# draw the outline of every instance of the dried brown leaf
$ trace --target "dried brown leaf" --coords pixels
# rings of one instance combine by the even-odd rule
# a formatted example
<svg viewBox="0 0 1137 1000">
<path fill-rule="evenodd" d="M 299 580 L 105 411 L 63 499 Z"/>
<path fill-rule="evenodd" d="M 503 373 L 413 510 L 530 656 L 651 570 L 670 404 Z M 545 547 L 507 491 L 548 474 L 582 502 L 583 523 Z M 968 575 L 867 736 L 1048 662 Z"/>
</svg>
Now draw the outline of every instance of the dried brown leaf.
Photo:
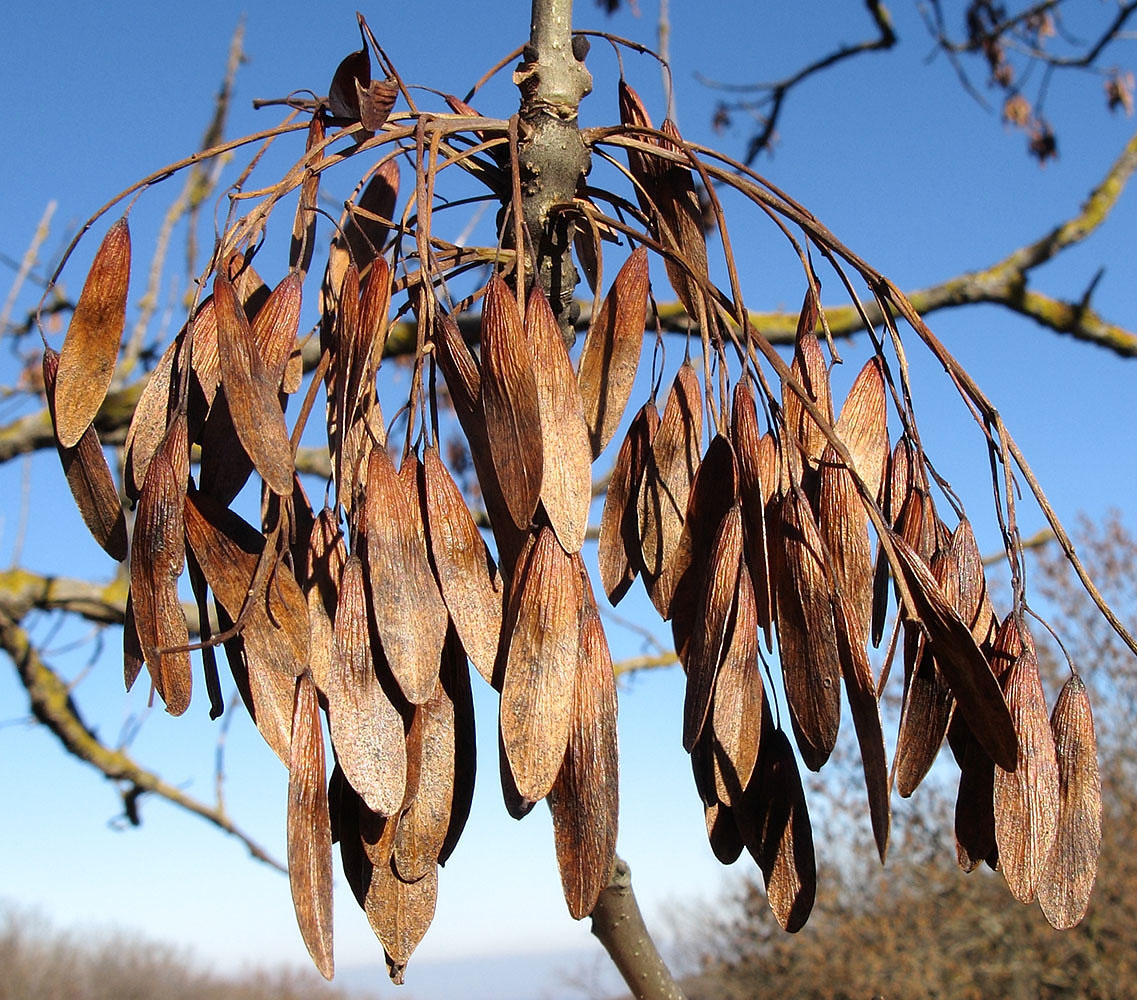
<svg viewBox="0 0 1137 1000">
<path fill-rule="evenodd" d="M 130 272 L 131 250 L 129 229 L 125 215 L 111 226 L 96 253 L 71 319 L 59 359 L 55 397 L 55 424 L 57 440 L 63 448 L 74 448 L 91 424 L 104 400 L 112 379 L 123 332 Z"/>
</svg>

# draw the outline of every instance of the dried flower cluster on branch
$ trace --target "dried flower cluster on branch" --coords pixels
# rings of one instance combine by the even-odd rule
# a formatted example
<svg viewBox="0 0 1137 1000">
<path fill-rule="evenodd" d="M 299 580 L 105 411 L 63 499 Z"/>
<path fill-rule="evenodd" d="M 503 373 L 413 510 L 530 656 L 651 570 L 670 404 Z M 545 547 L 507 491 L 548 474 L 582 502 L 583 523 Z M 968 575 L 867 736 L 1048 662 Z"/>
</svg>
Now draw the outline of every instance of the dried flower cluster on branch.
<svg viewBox="0 0 1137 1000">
<path fill-rule="evenodd" d="M 1076 672 L 1048 719 L 1027 623 L 1014 504 L 1021 482 L 1033 490 L 1060 540 L 1066 537 L 995 409 L 924 324 L 905 297 L 791 199 L 736 161 L 683 139 L 670 121 L 656 129 L 634 90 L 620 82 L 621 124 L 579 132 L 622 189 L 580 181 L 573 200 L 551 206 L 548 228 L 568 232 L 597 301 L 575 364 L 535 266 L 542 240 L 524 221 L 526 120 L 485 118 L 454 97 L 445 111 L 420 110 L 361 19 L 365 46 L 340 64 L 325 100 L 299 101 L 285 125 L 207 151 L 207 157 L 306 130 L 305 151 L 283 175 L 253 194 L 237 188 L 197 301 L 142 392 L 125 445 L 124 492 L 134 505 L 124 654 L 128 687 L 142 672 L 172 715 L 188 710 L 199 655 L 211 714 L 220 714 L 219 645 L 257 728 L 288 769 L 288 863 L 298 923 L 318 969 L 332 975 L 332 845 L 398 980 L 433 916 L 440 866 L 452 855 L 471 805 L 475 764 L 470 665 L 500 693 L 499 763 L 506 807 L 517 818 L 547 798 L 566 901 L 574 918 L 590 914 L 613 872 L 617 819 L 616 692 L 609 649 L 584 559 L 594 463 L 626 425 L 599 527 L 600 584 L 613 604 L 639 579 L 673 635 L 688 678 L 681 725 L 714 854 L 729 864 L 747 850 L 761 868 L 776 918 L 790 931 L 808 919 L 815 885 L 813 836 L 797 762 L 819 770 L 835 746 L 843 686 L 861 750 L 872 827 L 882 859 L 888 846 L 891 786 L 911 795 L 946 738 L 962 768 L 956 830 L 962 866 L 999 862 L 1017 899 L 1038 899 L 1051 922 L 1066 927 L 1084 913 L 1096 866 L 1100 805 L 1092 717 Z M 127 517 L 92 423 L 111 383 L 127 305 L 131 244 L 125 217 L 110 227 L 89 274 L 60 354 L 45 350 L 44 379 L 64 469 L 85 522 L 113 559 L 127 558 Z M 1014 607 L 997 617 L 964 508 L 924 451 L 913 413 L 904 346 L 914 338 L 934 352 L 987 436 L 995 504 L 1014 574 Z M 802 264 L 805 297 L 790 365 L 749 321 L 721 198 L 730 192 L 773 226 Z M 834 361 L 814 258 L 822 258 L 854 299 L 858 280 L 880 309 L 883 334 L 864 318 L 875 350 L 837 412 L 829 384 Z M 660 408 L 663 338 L 657 331 L 650 396 L 625 425 L 658 280 L 669 282 L 690 319 L 684 359 Z M 496 246 L 470 247 L 440 237 L 441 185 L 462 171 L 502 205 Z M 890 774 L 878 703 L 892 654 L 878 677 L 867 652 L 885 638 L 890 601 L 899 609 L 890 647 L 903 659 L 904 710 Z M 388 334 L 406 316 L 414 322 L 410 389 L 395 421 L 385 418 L 378 389 Z M 310 278 L 321 187 L 332 174 L 362 163 L 362 176 L 335 230 L 320 280 Z M 491 549 L 441 455 L 450 410 L 463 431 L 490 524 Z M 331 470 L 323 504 L 311 503 L 294 458 L 322 393 Z M 287 254 L 271 260 L 267 232 L 293 196 Z M 202 641 L 192 643 L 178 589 L 184 573 L 198 605 Z M 251 477 L 262 498 L 255 524 L 232 507 Z M 480 302 L 479 352 L 472 351 L 457 320 Z M 301 333 L 302 302 L 318 301 L 313 331 Z M 764 648 L 779 655 L 781 683 L 764 667 Z M 371 50 L 383 59 L 384 78 L 371 78 Z"/>
</svg>

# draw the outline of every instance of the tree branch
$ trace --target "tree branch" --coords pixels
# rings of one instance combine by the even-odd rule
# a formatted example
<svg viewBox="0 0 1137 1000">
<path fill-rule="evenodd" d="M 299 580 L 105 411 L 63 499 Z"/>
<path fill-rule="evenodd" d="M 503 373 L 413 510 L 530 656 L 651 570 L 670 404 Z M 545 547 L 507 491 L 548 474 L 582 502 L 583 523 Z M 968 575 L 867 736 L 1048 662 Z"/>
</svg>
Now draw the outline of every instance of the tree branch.
<svg viewBox="0 0 1137 1000">
<path fill-rule="evenodd" d="M 135 823 L 134 802 L 141 793 L 150 792 L 199 817 L 216 828 L 240 841 L 253 858 L 281 871 L 287 870 L 256 841 L 233 822 L 220 806 L 210 806 L 188 795 L 141 766 L 127 752 L 107 747 L 83 721 L 63 679 L 51 669 L 38 653 L 26 632 L 6 611 L 0 612 L 0 645 L 11 657 L 28 696 L 32 714 L 55 735 L 67 752 L 91 765 L 109 779 L 126 787 L 120 789 L 128 817 Z"/>
<path fill-rule="evenodd" d="M 684 995 L 659 953 L 645 925 L 632 888 L 630 870 L 626 862 L 617 856 L 609 883 L 601 893 L 591 916 L 591 931 L 604 947 L 637 1000 L 685 1000 Z"/>
</svg>

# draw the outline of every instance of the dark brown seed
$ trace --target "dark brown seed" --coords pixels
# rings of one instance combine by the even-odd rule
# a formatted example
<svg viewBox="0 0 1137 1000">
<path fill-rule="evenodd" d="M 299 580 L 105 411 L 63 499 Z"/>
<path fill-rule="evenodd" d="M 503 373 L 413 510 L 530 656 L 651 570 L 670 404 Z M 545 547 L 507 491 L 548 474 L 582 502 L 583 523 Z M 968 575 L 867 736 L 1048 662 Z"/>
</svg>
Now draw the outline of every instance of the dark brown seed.
<svg viewBox="0 0 1137 1000">
<path fill-rule="evenodd" d="M 366 507 L 367 575 L 373 617 L 387 664 L 407 699 L 416 705 L 426 701 L 434 690 L 448 619 L 447 610 L 428 562 L 416 478 L 412 477 L 413 502 L 383 447 L 373 448 L 368 462 Z"/>
<path fill-rule="evenodd" d="M 731 630 L 735 623 L 732 613 L 737 607 L 743 543 L 740 507 L 735 503 L 722 520 L 712 546 L 687 655 L 687 681 L 684 705 L 683 746 L 690 753 L 701 734 L 710 709 L 712 695 L 720 666 L 732 642 Z"/>
<path fill-rule="evenodd" d="M 579 654 L 580 624 L 584 601 L 580 573 L 549 528 L 542 528 L 527 566 L 518 599 L 516 624 L 510 637 L 501 696 L 500 727 L 507 759 L 519 793 L 527 801 L 538 801 L 548 794 L 562 766 L 573 720 L 573 694 Z"/>
<path fill-rule="evenodd" d="M 649 588 L 649 595 L 662 618 L 671 620 L 676 652 L 685 663 L 686 651 L 717 532 L 726 514 L 738 502 L 738 473 L 733 450 L 726 436 L 715 435 L 696 471 L 690 490 L 684 521 L 676 549 L 660 575 Z"/>
<path fill-rule="evenodd" d="M 417 790 L 399 819 L 393 848 L 392 859 L 397 875 L 405 881 L 415 881 L 435 869 L 449 827 L 454 787 L 455 763 L 455 707 L 440 679 L 430 699 L 415 707 L 415 717 L 412 729 L 417 731 L 419 745 Z"/>
<path fill-rule="evenodd" d="M 686 513 L 690 489 L 699 463 L 702 428 L 702 414 L 699 381 L 689 361 L 685 361 L 680 367 L 668 397 L 659 427 L 653 439 L 637 501 L 637 512 L 645 581 L 650 585 L 660 576 L 678 546 Z"/>
<path fill-rule="evenodd" d="M 273 378 L 253 342 L 251 327 L 230 281 L 223 271 L 218 271 L 214 284 L 214 301 L 218 327 L 218 348 L 222 381 L 234 427 L 242 446 L 268 487 L 280 497 L 290 496 L 293 489 L 294 468 L 290 440 L 278 396 L 280 377 Z"/>
<path fill-rule="evenodd" d="M 561 545 L 570 554 L 580 551 L 585 539 L 591 502 L 591 467 L 592 455 L 581 395 L 557 320 L 539 283 L 535 283 L 529 295 L 524 324 L 525 334 L 532 352 L 542 439 L 543 460 L 540 495 L 542 504 Z"/>
<path fill-rule="evenodd" d="M 849 452 L 855 469 L 865 484 L 870 498 L 879 503 L 889 460 L 890 452 L 887 425 L 887 404 L 882 363 L 879 358 L 873 357 L 865 364 L 850 389 L 836 424 L 837 433 Z"/>
<path fill-rule="evenodd" d="M 210 587 L 231 618 L 236 619 L 244 612 L 242 634 L 251 659 L 256 665 L 291 678 L 303 672 L 308 663 L 308 619 L 307 602 L 299 585 L 283 563 L 276 563 L 266 575 L 262 562 L 264 545 L 263 536 L 239 516 L 198 492 L 186 497 L 184 517 L 186 536 Z M 257 581 L 258 571 L 265 576 L 263 583 Z"/>
<path fill-rule="evenodd" d="M 793 728 L 804 763 L 812 770 L 818 770 L 834 749 L 840 718 L 840 683 L 841 669 L 832 601 L 833 590 L 824 561 L 824 547 L 807 498 L 799 486 L 789 490 L 778 507 L 780 543 L 776 549 L 777 625 L 782 669 Z"/>
<path fill-rule="evenodd" d="M 124 216 L 111 226 L 95 256 L 70 322 L 60 356 L 56 383 L 55 422 L 57 439 L 63 448 L 74 448 L 91 424 L 104 400 L 112 379 L 125 323 L 125 314 L 130 273 L 131 249 L 128 225 Z"/>
<path fill-rule="evenodd" d="M 663 259 L 669 280 L 689 316 L 699 321 L 703 294 L 702 286 L 708 281 L 707 249 L 703 223 L 703 211 L 691 169 L 669 161 L 662 162 L 654 192 L 657 210 L 657 225 L 661 242 L 681 255 L 679 261 L 668 255 Z M 674 152 L 683 149 L 680 133 L 671 119 L 664 119 L 660 129 L 674 141 L 665 140 L 660 144 Z"/>
<path fill-rule="evenodd" d="M 953 718 L 951 728 L 956 732 L 955 741 L 962 744 L 962 749 L 957 754 L 961 771 L 956 803 L 954 825 L 956 842 L 957 862 L 964 871 L 971 872 L 996 849 L 993 802 L 994 798 L 994 764 L 958 712 Z"/>
<path fill-rule="evenodd" d="M 295 370 L 299 360 L 297 341 L 302 292 L 302 279 L 298 272 L 291 270 L 272 292 L 251 321 L 252 341 L 262 360 L 266 379 L 285 392 L 294 392 L 299 384 L 299 371 Z M 286 375 L 291 364 L 293 371 Z M 287 380 L 292 388 L 285 385 Z"/>
<path fill-rule="evenodd" d="M 304 587 L 308 608 L 309 636 L 309 667 L 319 692 L 326 694 L 332 667 L 334 635 L 333 625 L 338 601 L 338 587 L 347 553 L 346 545 L 334 511 L 326 507 L 319 514 L 309 535 L 305 572 Z"/>
<path fill-rule="evenodd" d="M 601 453 L 617 430 L 632 389 L 641 351 L 649 285 L 648 257 L 645 247 L 637 247 L 623 265 L 590 325 L 580 357 L 578 377 L 593 459 Z"/>
<path fill-rule="evenodd" d="M 436 310 L 433 340 L 434 354 L 443 373 L 454 409 L 466 438 L 482 495 L 498 548 L 499 564 L 504 575 L 508 577 L 512 575 L 519 554 L 528 536 L 527 530 L 519 529 L 514 523 L 508 509 L 492 458 L 481 398 L 481 373 L 454 320 L 441 310 Z"/>
<path fill-rule="evenodd" d="M 130 691 L 142 669 L 144 658 L 134 616 L 132 595 L 128 592 L 124 615 L 123 640 L 125 690 Z"/>
<path fill-rule="evenodd" d="M 57 442 L 57 450 L 69 487 L 84 522 L 99 545 L 113 558 L 121 562 L 127 557 L 127 536 L 125 519 L 117 489 L 94 426 L 89 424 L 74 447 L 66 448 Z M 46 347 L 42 364 L 45 392 L 50 415 L 55 423 L 55 393 L 59 354 Z"/>
<path fill-rule="evenodd" d="M 386 953 L 390 978 L 397 984 L 402 984 L 406 965 L 428 929 L 434 915 L 437 898 L 437 870 L 433 869 L 421 879 L 411 882 L 402 881 L 389 864 L 374 867 L 364 904 L 368 919 Z"/>
<path fill-rule="evenodd" d="M 402 807 L 407 781 L 407 762 L 403 718 L 384 689 L 377 673 L 376 657 L 370 643 L 363 565 L 354 553 L 345 562 L 334 629 L 335 645 L 335 668 L 327 690 L 329 727 L 337 758 L 348 781 L 371 811 L 383 816 L 392 816 Z"/>
<path fill-rule="evenodd" d="M 733 864 L 741 854 L 744 847 L 731 807 L 719 802 L 704 807 L 706 825 L 709 843 L 716 858 L 723 865 Z"/>
<path fill-rule="evenodd" d="M 397 160 L 387 159 L 379 165 L 372 177 L 346 213 L 341 225 L 350 258 L 361 272 L 373 261 L 377 259 L 386 241 L 398 194 L 399 180 Z"/>
<path fill-rule="evenodd" d="M 829 375 L 820 344 L 810 325 L 808 330 L 799 328 L 791 371 L 799 386 L 832 426 L 833 421 L 832 402 Z M 828 442 L 822 428 L 807 411 L 797 390 L 788 382 L 783 385 L 783 407 L 786 425 L 791 435 L 804 447 L 804 454 L 810 467 L 816 467 Z M 812 296 L 812 289 L 806 298 L 808 304 Z M 802 309 L 804 317 L 808 310 L 808 305 Z"/>
<path fill-rule="evenodd" d="M 747 567 L 754 587 L 759 627 L 766 632 L 767 647 L 771 648 L 771 628 L 773 620 L 772 594 L 765 508 L 774 477 L 761 468 L 762 435 L 759 429 L 752 384 L 747 377 L 737 384 L 732 402 L 731 437 L 737 461 Z"/>
<path fill-rule="evenodd" d="M 452 627 L 448 635 L 440 671 L 441 682 L 453 707 L 454 719 L 454 767 L 452 801 L 448 826 L 438 854 L 438 864 L 444 865 L 456 847 L 470 813 L 475 785 L 476 761 L 475 718 L 468 663 L 457 634 Z"/>
<path fill-rule="evenodd" d="M 310 162 L 302 185 L 293 226 L 289 257 L 290 267 L 295 268 L 302 278 L 308 273 L 315 247 L 316 224 L 319 189 L 320 173 L 314 169 L 323 158 L 322 153 L 318 160 Z M 310 121 L 306 143 L 306 154 L 311 155 L 313 150 L 322 144 L 325 138 L 324 115 L 317 110 Z"/>
<path fill-rule="evenodd" d="M 915 606 L 906 610 L 907 614 L 921 623 L 936 661 L 945 678 L 968 725 L 995 762 L 1006 769 L 1013 769 L 1018 755 L 1018 740 L 1009 709 L 991 668 L 968 628 L 951 605 L 927 565 L 899 535 L 892 535 L 891 542 L 899 560 L 899 567 Z"/>
<path fill-rule="evenodd" d="M 725 651 L 715 684 L 711 714 L 717 770 L 723 779 L 723 787 L 716 790 L 720 800 L 730 806 L 737 804 L 745 788 L 749 785 L 758 759 L 764 694 L 758 658 L 757 617 L 753 587 L 748 573 L 740 571 L 729 644 Z"/>
<path fill-rule="evenodd" d="M 812 909 L 816 892 L 816 869 L 811 826 L 794 752 L 783 730 L 774 730 L 767 705 L 764 711 L 758 771 L 734 813 L 743 842 L 763 873 L 769 905 L 782 929 L 792 933 L 804 926 Z"/>
<path fill-rule="evenodd" d="M 339 62 L 331 82 L 327 102 L 328 109 L 335 118 L 358 120 L 360 111 L 357 88 L 357 82 L 365 87 L 370 83 L 370 61 L 367 46 L 350 53 Z"/>
<path fill-rule="evenodd" d="M 574 919 L 581 919 L 592 911 L 599 895 L 608 882 L 614 861 L 618 816 L 617 697 L 612 663 L 601 620 L 588 586 L 583 564 L 578 563 L 586 598 L 580 628 L 579 658 L 574 686 L 571 728 L 563 764 L 549 795 L 558 864 L 567 906 Z"/>
<path fill-rule="evenodd" d="M 1085 915 L 1096 876 L 1101 842 L 1101 784 L 1093 719 L 1087 691 L 1079 675 L 1073 674 L 1063 687 L 1050 720 L 1056 744 L 1059 779 L 1059 800 L 1056 838 L 1038 885 L 1038 898 L 1044 915 L 1054 928 L 1065 929 L 1075 926 Z"/>
<path fill-rule="evenodd" d="M 327 792 L 323 734 L 316 688 L 309 674 L 297 678 L 297 694 L 292 726 L 287 817 L 287 845 L 289 880 L 298 924 L 309 953 L 322 976 L 331 981 L 334 973 L 332 945 L 332 884 L 331 833 Z"/>
<path fill-rule="evenodd" d="M 482 322 L 482 365 L 481 393 L 490 450 L 499 483 L 515 525 L 524 530 L 531 523 L 541 491 L 543 456 L 539 401 L 532 359 L 514 297 L 503 281 L 496 276 L 491 279 L 484 300 Z"/>
<path fill-rule="evenodd" d="M 602 515 L 598 546 L 598 558 L 601 580 L 609 600 L 615 606 L 621 600 L 642 568 L 642 558 L 636 504 L 653 437 L 659 425 L 659 415 L 654 403 L 648 401 L 633 419 L 617 457 L 607 491 Z"/>
<path fill-rule="evenodd" d="M 133 500 L 137 500 L 149 462 L 160 444 L 168 422 L 177 407 L 177 379 L 173 377 L 176 359 L 184 357 L 182 335 L 170 344 L 151 372 L 135 407 L 124 443 L 124 493 Z M 196 438 L 196 433 L 192 429 L 187 432 L 191 439 Z M 212 298 L 207 302 L 212 313 Z"/>
<path fill-rule="evenodd" d="M 163 699 L 170 714 L 179 716 L 188 708 L 191 690 L 191 668 L 188 651 L 173 652 L 168 650 L 189 645 L 188 628 L 178 593 L 177 582 L 184 565 L 183 509 L 188 471 L 181 474 L 177 471 L 189 469 L 185 419 L 177 419 L 169 429 L 165 440 L 150 463 L 137 506 L 130 565 L 131 592 L 139 640 L 155 689 Z"/>
<path fill-rule="evenodd" d="M 1023 650 L 1004 679 L 1004 688 L 1018 739 L 1017 767 L 1012 771 L 996 767 L 994 786 L 995 831 L 1001 867 L 1012 894 L 1021 902 L 1032 902 L 1056 836 L 1060 795 L 1060 783 L 1054 736 L 1048 717 L 1036 660 L 1031 650 Z"/>
<path fill-rule="evenodd" d="M 844 683 L 860 751 L 874 839 L 882 864 L 886 856 L 890 833 L 890 809 L 889 780 L 880 711 L 872 672 L 863 638 L 857 638 L 840 595 L 834 609 L 837 643 Z"/>
<path fill-rule="evenodd" d="M 441 461 L 436 447 L 431 446 L 424 451 L 424 485 L 429 542 L 442 596 L 462 645 L 475 666 L 488 683 L 492 681 L 503 610 L 504 586 L 490 553 L 457 486 Z"/>
</svg>

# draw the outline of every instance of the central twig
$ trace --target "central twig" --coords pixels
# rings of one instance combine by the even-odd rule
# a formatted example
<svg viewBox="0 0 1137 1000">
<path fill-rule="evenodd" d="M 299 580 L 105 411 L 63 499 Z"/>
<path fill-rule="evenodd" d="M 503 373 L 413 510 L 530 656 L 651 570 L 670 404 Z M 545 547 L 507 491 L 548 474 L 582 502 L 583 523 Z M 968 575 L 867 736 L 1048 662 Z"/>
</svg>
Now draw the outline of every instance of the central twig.
<svg viewBox="0 0 1137 1000">
<path fill-rule="evenodd" d="M 578 124 L 579 101 L 591 91 L 591 76 L 583 62 L 586 46 L 574 44 L 571 29 L 572 0 L 533 0 L 530 42 L 513 77 L 521 92 L 520 115 L 523 125 L 519 146 L 523 216 L 533 247 L 537 276 L 569 341 L 575 318 L 574 291 L 578 278 L 570 256 L 574 225 L 571 214 L 557 209 L 573 202 L 579 184 L 589 168 L 589 151 L 582 140 Z"/>
</svg>

